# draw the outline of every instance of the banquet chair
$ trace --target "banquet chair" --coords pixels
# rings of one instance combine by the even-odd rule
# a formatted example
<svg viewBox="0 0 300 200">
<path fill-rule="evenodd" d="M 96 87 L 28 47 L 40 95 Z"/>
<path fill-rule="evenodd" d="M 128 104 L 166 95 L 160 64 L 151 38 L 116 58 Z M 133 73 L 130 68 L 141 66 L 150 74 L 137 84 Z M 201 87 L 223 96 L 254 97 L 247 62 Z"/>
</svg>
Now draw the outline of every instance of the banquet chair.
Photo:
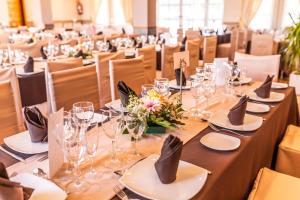
<svg viewBox="0 0 300 200">
<path fill-rule="evenodd" d="M 109 62 L 110 60 L 114 60 L 125 59 L 124 53 L 122 52 L 113 53 L 107 52 L 103 52 L 95 55 L 95 60 L 99 87 L 100 107 L 104 107 L 106 103 L 112 102 L 111 101 L 111 94 L 110 85 L 109 66 Z"/>
<path fill-rule="evenodd" d="M 0 127 L 0 144 L 3 143 L 3 139 L 8 136 L 12 135 L 25 130 L 24 121 L 22 117 L 21 104 L 21 100 L 19 87 L 18 80 L 16 76 L 15 69 L 4 69 L 0 70 L 0 122 L 1 120 Z"/>
<path fill-rule="evenodd" d="M 82 58 L 65 58 L 67 59 L 63 59 L 55 61 L 48 61 L 47 64 L 47 72 L 51 73 L 54 72 L 59 71 L 81 67 L 83 66 L 83 62 Z"/>
<path fill-rule="evenodd" d="M 295 177 L 294 177 L 274 171 L 267 168 L 262 168 L 259 172 L 255 181 L 254 185 L 250 194 L 248 197 L 248 200 L 284 200 L 282 199 L 291 200 L 297 200 L 299 199 L 300 183 L 300 179 Z"/>
<path fill-rule="evenodd" d="M 195 30 L 191 29 L 192 30 L 187 29 L 189 30 L 186 30 L 185 35 L 189 41 L 190 40 L 199 39 L 201 37 L 200 32 L 199 30 Z"/>
<path fill-rule="evenodd" d="M 217 37 L 215 36 L 204 37 L 203 52 L 203 62 L 202 60 L 201 65 L 205 64 L 206 63 L 211 63 L 213 62 L 215 57 L 216 57 L 217 40 Z"/>
<path fill-rule="evenodd" d="M 195 39 L 193 40 L 187 40 L 186 45 L 186 50 L 190 51 L 189 52 L 189 66 L 186 70 L 186 76 L 190 76 L 196 73 L 196 67 L 198 67 L 199 62 L 200 44 L 200 39 Z"/>
<path fill-rule="evenodd" d="M 174 64 L 173 54 L 180 51 L 180 47 L 178 44 L 174 46 L 163 45 L 162 48 L 162 53 L 161 51 L 162 57 L 161 75 L 162 78 L 166 78 L 170 80 L 171 80 L 175 79 Z"/>
<path fill-rule="evenodd" d="M 251 45 L 250 54 L 252 55 L 261 56 L 272 55 L 273 47 L 273 36 L 269 34 L 262 34 L 254 33 L 252 34 Z"/>
<path fill-rule="evenodd" d="M 144 56 L 139 56 L 139 57 L 131 59 L 111 60 L 110 59 L 109 68 L 110 80 L 111 94 L 112 100 L 115 100 L 119 98 L 118 89 L 117 90 L 117 85 L 119 81 L 123 81 L 139 95 L 140 93 L 141 95 L 141 86 L 146 83 L 145 75 Z"/>
<path fill-rule="evenodd" d="M 268 74 L 269 75 L 274 75 L 274 79 L 272 80 L 276 81 L 278 80 L 279 70 L 280 59 L 280 55 L 260 56 L 255 56 L 236 52 L 235 55 L 235 60 L 238 64 L 240 66 L 246 70 L 246 72 L 247 76 L 252 78 L 255 81 L 264 81 Z"/>
<path fill-rule="evenodd" d="M 55 112 L 63 107 L 64 107 L 64 110 L 70 110 L 73 104 L 80 101 L 91 101 L 94 105 L 94 109 L 96 110 L 100 108 L 100 103 L 98 89 L 99 88 L 97 78 L 97 74 L 95 64 L 90 66 L 82 67 L 54 72 L 50 73 L 48 82 L 49 90 L 49 97 L 48 101 L 52 103 L 50 103 L 51 108 L 49 110 Z"/>
<path fill-rule="evenodd" d="M 151 84 L 153 84 L 156 77 L 156 66 L 157 62 L 155 46 L 153 45 L 151 46 L 149 46 L 137 49 L 137 56 L 141 56 L 142 55 L 144 56 L 145 74 L 145 79 L 146 83 Z"/>
<path fill-rule="evenodd" d="M 238 30 L 233 30 L 231 33 L 230 39 L 230 43 L 226 43 L 220 44 L 217 46 L 217 57 L 222 58 L 227 58 L 227 57 L 231 60 L 235 59 L 234 58 L 234 54 L 237 48 L 238 40 Z"/>
<path fill-rule="evenodd" d="M 281 173 L 287 174 L 295 177 L 300 178 L 300 127 L 295 126 L 293 125 L 289 125 L 287 129 L 283 139 L 279 145 L 276 163 L 276 167 L 275 170 Z"/>
<path fill-rule="evenodd" d="M 34 57 L 41 57 L 41 55 L 40 51 L 41 47 L 47 44 L 49 42 L 45 40 L 37 40 L 30 44 L 13 44 L 9 45 L 10 47 L 10 49 L 15 50 L 15 49 L 20 50 L 27 53 L 27 55 Z"/>
</svg>

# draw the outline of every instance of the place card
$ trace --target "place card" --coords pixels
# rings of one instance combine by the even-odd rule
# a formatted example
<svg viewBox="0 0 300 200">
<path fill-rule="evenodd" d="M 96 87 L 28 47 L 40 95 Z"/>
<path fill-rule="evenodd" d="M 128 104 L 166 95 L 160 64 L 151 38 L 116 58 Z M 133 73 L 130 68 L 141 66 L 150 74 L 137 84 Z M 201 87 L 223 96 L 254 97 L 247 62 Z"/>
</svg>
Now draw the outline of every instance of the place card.
<svg viewBox="0 0 300 200">
<path fill-rule="evenodd" d="M 174 70 L 178 69 L 181 65 L 183 68 L 184 71 L 184 68 L 189 67 L 189 51 L 184 51 L 182 52 L 178 52 L 173 54 L 174 60 Z"/>
<path fill-rule="evenodd" d="M 51 113 L 48 119 L 48 146 L 49 168 L 49 178 L 53 178 L 58 171 L 60 170 L 63 165 L 64 161 L 64 156 L 63 152 L 62 147 L 59 140 L 61 135 L 63 134 L 63 121 L 64 111 L 65 110 L 61 109 L 57 112 Z"/>
</svg>

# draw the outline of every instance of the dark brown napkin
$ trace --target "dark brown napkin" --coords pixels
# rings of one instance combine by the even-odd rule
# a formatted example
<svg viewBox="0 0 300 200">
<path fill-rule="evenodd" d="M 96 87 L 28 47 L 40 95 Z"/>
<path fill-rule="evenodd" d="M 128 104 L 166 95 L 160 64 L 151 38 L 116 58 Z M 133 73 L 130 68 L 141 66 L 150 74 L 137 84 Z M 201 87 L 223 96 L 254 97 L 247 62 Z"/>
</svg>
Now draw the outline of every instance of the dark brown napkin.
<svg viewBox="0 0 300 200">
<path fill-rule="evenodd" d="M 58 32 L 57 37 L 58 39 L 62 41 L 63 39 L 62 35 L 59 33 Z"/>
<path fill-rule="evenodd" d="M 111 51 L 113 47 L 113 46 L 110 41 L 111 40 L 107 40 L 108 46 L 108 50 Z"/>
<path fill-rule="evenodd" d="M 129 100 L 129 96 L 132 95 L 137 96 L 135 92 L 122 81 L 119 81 L 117 85 L 117 86 L 119 93 L 120 99 L 123 106 L 126 107 L 128 104 Z"/>
<path fill-rule="evenodd" d="M 104 32 L 101 31 L 97 32 L 96 36 L 97 35 L 103 35 L 103 33 Z"/>
<path fill-rule="evenodd" d="M 266 79 L 262 85 L 253 91 L 257 94 L 258 97 L 264 98 L 268 98 L 270 97 L 271 89 L 272 81 L 274 77 L 274 76 L 275 75 L 271 76 L 268 75 Z"/>
<path fill-rule="evenodd" d="M 0 199 L 7 200 L 28 200 L 33 192 L 33 189 L 24 187 L 19 183 L 14 182 L 10 181 L 5 167 L 3 163 L 0 162 Z"/>
<path fill-rule="evenodd" d="M 27 44 L 30 44 L 34 42 L 34 41 L 31 37 L 27 42 Z"/>
<path fill-rule="evenodd" d="M 135 37 L 130 38 L 133 40 L 133 45 L 136 46 L 137 46 L 138 43 Z"/>
<path fill-rule="evenodd" d="M 29 57 L 28 58 L 24 66 L 23 67 L 25 73 L 33 72 L 34 70 L 34 60 L 31 56 Z"/>
<path fill-rule="evenodd" d="M 46 60 L 47 59 L 47 55 L 45 53 L 43 49 L 44 46 L 43 45 L 40 49 L 40 53 L 43 59 Z"/>
<path fill-rule="evenodd" d="M 143 43 L 141 42 L 139 42 L 137 46 L 137 48 L 142 48 L 143 47 Z"/>
<path fill-rule="evenodd" d="M 180 70 L 181 72 L 180 68 L 179 68 L 175 70 L 175 73 L 177 86 L 180 86 Z M 186 78 L 184 73 L 182 70 L 182 86 L 186 86 Z"/>
<path fill-rule="evenodd" d="M 123 27 L 122 30 L 122 34 L 126 34 L 126 31 Z"/>
<path fill-rule="evenodd" d="M 185 36 L 182 41 L 181 43 L 180 52 L 181 52 L 185 51 L 186 47 L 187 36 Z"/>
<path fill-rule="evenodd" d="M 47 120 L 42 114 L 37 107 L 30 108 L 25 106 L 24 111 L 25 120 L 31 139 L 32 142 L 47 142 L 48 137 L 47 132 Z"/>
<path fill-rule="evenodd" d="M 113 53 L 117 52 L 117 47 L 116 46 L 112 46 L 111 50 L 109 51 Z"/>
<path fill-rule="evenodd" d="M 161 150 L 161 154 L 159 158 L 155 163 L 155 168 L 160 180 L 164 184 L 168 184 L 173 182 L 176 180 L 176 176 L 179 163 L 183 146 L 183 143 L 179 138 L 172 135 L 169 135 L 167 139 L 164 142 L 163 146 Z"/>
<path fill-rule="evenodd" d="M 247 103 L 249 99 L 249 97 L 245 95 L 246 96 L 243 96 L 237 104 L 231 108 L 227 116 L 231 124 L 236 125 L 241 125 L 243 124 L 246 111 Z"/>
</svg>

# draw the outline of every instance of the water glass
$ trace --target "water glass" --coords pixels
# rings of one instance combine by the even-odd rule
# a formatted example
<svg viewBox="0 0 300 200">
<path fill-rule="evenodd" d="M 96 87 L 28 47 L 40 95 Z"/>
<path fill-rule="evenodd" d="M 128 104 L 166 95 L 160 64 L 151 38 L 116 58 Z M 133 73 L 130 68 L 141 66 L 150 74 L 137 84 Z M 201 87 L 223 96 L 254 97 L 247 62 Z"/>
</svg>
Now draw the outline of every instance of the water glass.
<svg viewBox="0 0 300 200">
<path fill-rule="evenodd" d="M 142 86 L 142 90 L 141 95 L 142 97 L 147 96 L 148 92 L 154 89 L 154 85 L 152 84 L 143 84 Z"/>
<path fill-rule="evenodd" d="M 201 83 L 203 94 L 206 99 L 206 103 L 205 110 L 202 111 L 202 114 L 204 118 L 209 118 L 211 114 L 212 113 L 208 110 L 209 108 L 209 100 L 216 92 L 216 84 L 212 81 L 205 81 Z"/>
<path fill-rule="evenodd" d="M 84 101 L 82 102 L 78 102 L 73 104 L 72 111 L 72 116 L 75 123 L 79 127 L 81 135 L 82 134 L 84 134 L 87 128 L 88 126 L 89 128 L 90 123 L 93 118 L 94 114 L 94 107 L 92 102 L 87 102 L 89 101 L 84 102 Z"/>
<path fill-rule="evenodd" d="M 195 106 L 192 110 L 192 116 L 196 118 L 202 117 L 201 116 L 201 111 L 199 107 L 199 103 L 200 99 L 202 96 L 201 80 L 199 79 L 192 79 L 191 82 L 191 91 L 192 95 L 195 100 Z"/>
<path fill-rule="evenodd" d="M 160 95 L 164 96 L 168 96 L 169 94 L 169 80 L 166 78 L 157 78 L 159 79 L 155 79 L 155 87 L 156 93 L 157 91 Z"/>
</svg>

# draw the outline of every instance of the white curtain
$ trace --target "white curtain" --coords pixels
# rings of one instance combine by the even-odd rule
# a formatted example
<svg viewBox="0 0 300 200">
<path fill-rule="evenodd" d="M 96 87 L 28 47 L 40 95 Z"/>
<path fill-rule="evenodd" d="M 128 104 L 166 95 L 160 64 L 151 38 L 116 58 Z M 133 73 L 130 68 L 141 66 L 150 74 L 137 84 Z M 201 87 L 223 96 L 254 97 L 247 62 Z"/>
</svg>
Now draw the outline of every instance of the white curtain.
<svg viewBox="0 0 300 200">
<path fill-rule="evenodd" d="M 248 28 L 250 23 L 254 17 L 258 10 L 261 4 L 262 0 L 242 0 L 242 5 L 240 21 L 240 26 L 243 27 Z"/>
</svg>

